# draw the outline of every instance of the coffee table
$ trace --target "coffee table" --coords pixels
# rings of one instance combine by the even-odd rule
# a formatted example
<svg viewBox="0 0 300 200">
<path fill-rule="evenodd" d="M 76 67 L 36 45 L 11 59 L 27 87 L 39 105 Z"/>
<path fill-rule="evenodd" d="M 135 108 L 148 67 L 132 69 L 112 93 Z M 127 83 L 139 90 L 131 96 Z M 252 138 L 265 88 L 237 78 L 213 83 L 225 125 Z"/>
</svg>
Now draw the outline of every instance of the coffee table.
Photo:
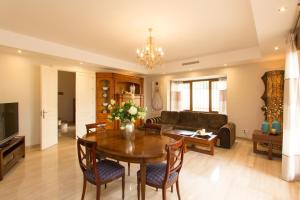
<svg viewBox="0 0 300 200">
<path fill-rule="evenodd" d="M 175 139 L 179 139 L 183 137 L 186 144 L 190 144 L 195 145 L 198 147 L 194 150 L 200 151 L 199 152 L 211 155 L 214 155 L 214 147 L 216 143 L 217 139 L 217 135 L 211 135 L 211 136 L 206 138 L 204 137 L 199 137 L 195 136 L 195 132 L 186 130 L 173 129 L 162 133 L 167 136 Z"/>
</svg>

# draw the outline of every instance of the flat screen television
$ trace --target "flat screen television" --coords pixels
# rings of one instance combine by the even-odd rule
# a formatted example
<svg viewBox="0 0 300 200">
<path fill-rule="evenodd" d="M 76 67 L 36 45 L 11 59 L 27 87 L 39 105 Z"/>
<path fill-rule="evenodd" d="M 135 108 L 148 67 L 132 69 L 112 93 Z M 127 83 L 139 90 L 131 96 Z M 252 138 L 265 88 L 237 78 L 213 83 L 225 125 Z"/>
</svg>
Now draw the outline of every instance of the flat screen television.
<svg viewBox="0 0 300 200">
<path fill-rule="evenodd" d="M 18 103 L 0 103 L 0 145 L 2 145 L 4 144 L 18 134 L 19 130 L 19 118 L 18 107 Z"/>
</svg>

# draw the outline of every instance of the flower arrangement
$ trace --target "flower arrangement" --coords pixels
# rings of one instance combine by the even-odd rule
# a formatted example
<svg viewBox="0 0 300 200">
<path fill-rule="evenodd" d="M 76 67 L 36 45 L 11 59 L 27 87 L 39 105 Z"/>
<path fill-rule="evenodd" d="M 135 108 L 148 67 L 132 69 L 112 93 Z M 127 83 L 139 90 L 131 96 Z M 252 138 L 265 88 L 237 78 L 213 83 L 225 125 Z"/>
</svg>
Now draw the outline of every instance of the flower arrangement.
<svg viewBox="0 0 300 200">
<path fill-rule="evenodd" d="M 109 112 L 110 110 L 110 115 L 108 115 L 108 119 L 112 121 L 113 120 L 120 120 L 122 124 L 123 123 L 126 122 L 130 122 L 134 123 L 137 119 L 144 119 L 146 114 L 147 109 L 143 107 L 138 106 L 131 100 L 130 100 L 127 102 L 122 102 L 121 105 L 117 105 L 115 100 L 111 99 L 110 103 L 108 106 Z"/>
</svg>

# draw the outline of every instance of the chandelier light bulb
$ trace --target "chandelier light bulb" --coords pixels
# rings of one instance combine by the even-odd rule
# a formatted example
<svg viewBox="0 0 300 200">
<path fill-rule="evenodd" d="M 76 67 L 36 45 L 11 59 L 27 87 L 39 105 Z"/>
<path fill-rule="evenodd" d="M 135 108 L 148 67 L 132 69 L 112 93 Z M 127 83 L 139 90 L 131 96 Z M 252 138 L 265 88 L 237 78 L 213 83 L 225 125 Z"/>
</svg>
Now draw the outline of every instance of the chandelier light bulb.
<svg viewBox="0 0 300 200">
<path fill-rule="evenodd" d="M 162 57 L 164 54 L 163 49 L 160 47 L 156 47 L 154 43 L 154 39 L 152 37 L 151 33 L 152 29 L 150 27 L 149 30 L 149 37 L 147 38 L 145 47 L 141 49 L 138 48 L 136 52 L 138 61 L 147 68 L 152 69 L 155 65 L 160 64 L 161 64 L 162 58 Z"/>
</svg>

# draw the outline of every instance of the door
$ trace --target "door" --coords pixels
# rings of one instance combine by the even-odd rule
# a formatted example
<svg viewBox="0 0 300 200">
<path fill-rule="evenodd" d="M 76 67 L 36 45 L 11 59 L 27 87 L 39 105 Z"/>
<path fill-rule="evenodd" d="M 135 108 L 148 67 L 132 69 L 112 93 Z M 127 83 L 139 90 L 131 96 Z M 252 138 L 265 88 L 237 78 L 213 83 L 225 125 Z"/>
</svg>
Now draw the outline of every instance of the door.
<svg viewBox="0 0 300 200">
<path fill-rule="evenodd" d="M 57 96 L 58 72 L 56 68 L 47 66 L 40 66 L 41 96 L 41 148 L 42 150 L 57 144 L 58 140 L 58 125 L 57 100 Z"/>
<path fill-rule="evenodd" d="M 95 113 L 96 113 L 95 102 L 95 90 L 96 82 L 95 73 L 81 72 L 76 72 L 76 134 L 78 137 L 82 137 L 86 132 L 85 124 L 91 123 L 95 123 L 96 118 Z"/>
</svg>

